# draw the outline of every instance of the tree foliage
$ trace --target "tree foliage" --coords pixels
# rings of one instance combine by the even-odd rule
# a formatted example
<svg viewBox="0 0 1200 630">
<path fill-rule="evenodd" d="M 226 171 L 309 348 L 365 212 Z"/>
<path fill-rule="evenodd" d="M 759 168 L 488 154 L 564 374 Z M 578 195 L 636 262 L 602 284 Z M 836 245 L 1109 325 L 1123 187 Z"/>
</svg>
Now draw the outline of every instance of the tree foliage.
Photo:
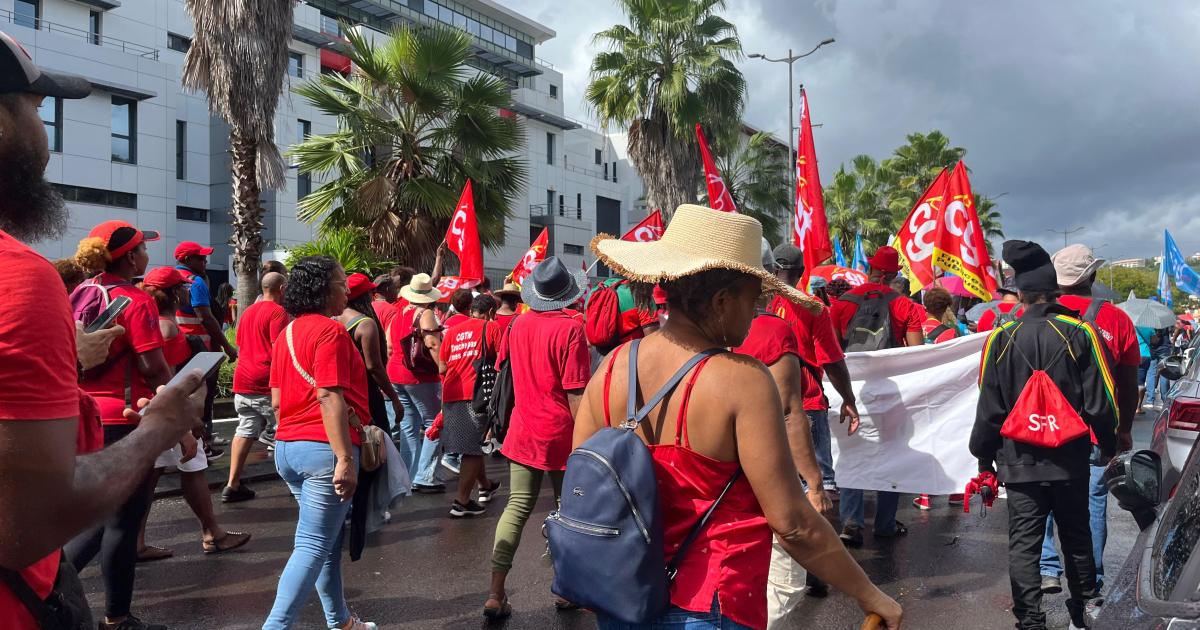
<svg viewBox="0 0 1200 630">
<path fill-rule="evenodd" d="M 786 147 L 780 148 L 774 138 L 767 132 L 758 132 L 747 139 L 739 134 L 714 145 L 716 164 L 739 212 L 752 216 L 762 224 L 764 235 L 773 243 L 777 243 L 786 236 L 782 232 L 783 225 L 790 225 L 788 219 L 792 202 L 789 192 L 788 163 Z M 701 181 L 699 185 L 699 199 L 702 204 L 709 205 L 707 186 Z"/>
<path fill-rule="evenodd" d="M 285 262 L 285 266 L 291 267 L 302 258 L 319 255 L 329 257 L 339 262 L 348 274 L 357 272 L 373 277 L 384 272 L 393 265 L 388 260 L 374 253 L 368 244 L 369 238 L 364 229 L 351 227 L 332 228 L 320 234 L 317 239 L 289 248 Z"/>
</svg>

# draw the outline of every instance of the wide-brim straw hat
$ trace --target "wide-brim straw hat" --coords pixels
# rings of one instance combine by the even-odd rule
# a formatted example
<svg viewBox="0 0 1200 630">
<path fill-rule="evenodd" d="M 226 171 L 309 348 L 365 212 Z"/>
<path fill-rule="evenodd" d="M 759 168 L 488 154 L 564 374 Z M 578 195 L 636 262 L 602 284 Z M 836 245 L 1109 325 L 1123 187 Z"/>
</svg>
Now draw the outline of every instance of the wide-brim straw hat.
<svg viewBox="0 0 1200 630">
<path fill-rule="evenodd" d="M 521 286 L 511 282 L 507 282 L 503 285 L 502 289 L 493 291 L 494 296 L 498 296 L 511 295 L 520 297 L 522 291 Z"/>
<path fill-rule="evenodd" d="M 622 276 L 632 281 L 652 284 L 676 279 L 715 269 L 735 270 L 760 278 L 766 291 L 779 295 L 814 312 L 818 312 L 823 303 L 778 279 L 763 267 L 761 245 L 763 237 L 761 223 L 747 215 L 720 211 L 697 205 L 685 204 L 679 206 L 660 240 L 651 242 L 636 242 L 620 240 L 610 235 L 600 234 L 591 241 L 591 248 L 600 261 Z"/>
<path fill-rule="evenodd" d="M 399 294 L 410 303 L 419 304 L 432 304 L 445 297 L 433 284 L 430 276 L 424 273 L 420 273 L 413 276 L 409 284 L 401 288 Z"/>
</svg>

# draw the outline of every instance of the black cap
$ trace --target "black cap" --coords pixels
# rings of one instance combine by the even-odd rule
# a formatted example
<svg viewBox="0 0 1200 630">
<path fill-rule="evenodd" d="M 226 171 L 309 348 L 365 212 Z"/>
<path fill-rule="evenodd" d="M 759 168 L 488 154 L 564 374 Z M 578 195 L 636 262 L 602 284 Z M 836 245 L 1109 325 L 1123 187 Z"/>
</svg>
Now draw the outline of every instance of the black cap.
<svg viewBox="0 0 1200 630">
<path fill-rule="evenodd" d="M 1036 242 L 1011 240 L 1003 244 L 1002 253 L 1003 261 L 1013 267 L 1016 287 L 1022 292 L 1049 292 L 1058 290 L 1057 273 L 1049 254 Z"/>
<path fill-rule="evenodd" d="M 0 93 L 29 93 L 71 99 L 86 98 L 91 92 L 91 85 L 86 79 L 77 76 L 44 71 L 34 65 L 31 57 L 17 41 L 6 33 L 0 32 Z"/>
<path fill-rule="evenodd" d="M 780 270 L 804 270 L 803 252 L 797 247 L 791 244 L 785 243 L 774 248 L 773 253 L 776 268 Z"/>
</svg>

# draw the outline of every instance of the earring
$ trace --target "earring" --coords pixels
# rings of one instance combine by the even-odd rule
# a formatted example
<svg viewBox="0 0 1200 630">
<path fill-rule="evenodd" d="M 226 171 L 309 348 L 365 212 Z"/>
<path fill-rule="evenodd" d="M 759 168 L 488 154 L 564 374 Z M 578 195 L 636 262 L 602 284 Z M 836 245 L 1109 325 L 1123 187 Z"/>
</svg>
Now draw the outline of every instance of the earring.
<svg viewBox="0 0 1200 630">
<path fill-rule="evenodd" d="M 721 330 L 722 343 L 725 348 L 731 348 L 731 347 L 728 341 L 726 331 L 723 320 L 723 315 L 718 314 L 718 324 Z"/>
</svg>

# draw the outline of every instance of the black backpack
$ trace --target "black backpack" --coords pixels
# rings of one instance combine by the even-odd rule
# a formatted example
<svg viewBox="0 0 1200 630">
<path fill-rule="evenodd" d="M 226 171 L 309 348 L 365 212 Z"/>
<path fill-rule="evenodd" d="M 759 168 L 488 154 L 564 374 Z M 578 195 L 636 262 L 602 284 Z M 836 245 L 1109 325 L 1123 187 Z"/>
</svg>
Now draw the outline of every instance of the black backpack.
<svg viewBox="0 0 1200 630">
<path fill-rule="evenodd" d="M 943 334 L 948 331 L 952 331 L 955 333 L 955 337 L 958 337 L 958 330 L 954 327 L 943 323 L 931 330 L 925 337 L 925 344 L 933 344 L 937 343 L 937 339 Z"/>
<path fill-rule="evenodd" d="M 504 442 L 515 403 L 515 392 L 509 356 L 503 349 L 509 344 L 509 334 L 513 325 L 518 318 L 513 318 L 509 322 L 501 342 L 501 352 L 507 357 L 498 366 L 486 409 L 487 419 L 492 428 L 494 438 L 500 443 Z"/>
<path fill-rule="evenodd" d="M 472 398 L 472 409 L 477 414 L 482 415 L 487 413 L 498 376 L 498 371 L 495 367 L 496 357 L 488 351 L 487 342 L 487 321 L 483 326 L 480 355 L 473 363 L 476 378 Z"/>
<path fill-rule="evenodd" d="M 848 323 L 842 349 L 848 352 L 871 351 L 897 347 L 893 334 L 890 307 L 890 303 L 901 295 L 894 292 L 885 293 L 878 290 L 872 290 L 862 294 L 844 294 L 840 299 L 857 305 L 857 311 Z"/>
</svg>

